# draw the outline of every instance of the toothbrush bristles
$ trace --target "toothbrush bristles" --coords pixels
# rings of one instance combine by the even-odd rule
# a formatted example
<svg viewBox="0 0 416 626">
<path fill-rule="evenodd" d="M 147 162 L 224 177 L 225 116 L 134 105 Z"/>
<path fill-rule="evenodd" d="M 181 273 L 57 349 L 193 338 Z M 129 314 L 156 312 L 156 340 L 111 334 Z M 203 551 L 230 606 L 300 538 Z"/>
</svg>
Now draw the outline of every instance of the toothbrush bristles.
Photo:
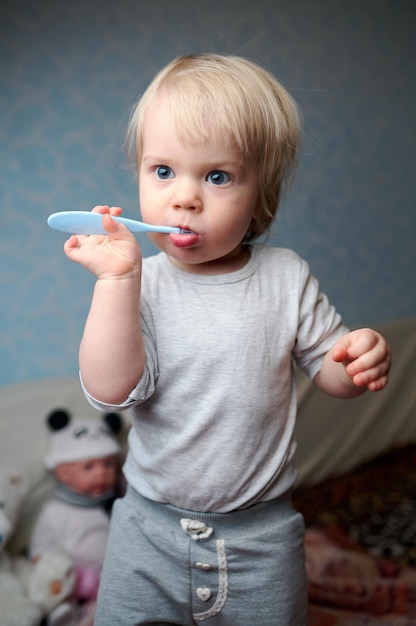
<svg viewBox="0 0 416 626">
<path fill-rule="evenodd" d="M 192 234 L 193 232 L 193 231 L 180 228 L 180 234 Z"/>
</svg>

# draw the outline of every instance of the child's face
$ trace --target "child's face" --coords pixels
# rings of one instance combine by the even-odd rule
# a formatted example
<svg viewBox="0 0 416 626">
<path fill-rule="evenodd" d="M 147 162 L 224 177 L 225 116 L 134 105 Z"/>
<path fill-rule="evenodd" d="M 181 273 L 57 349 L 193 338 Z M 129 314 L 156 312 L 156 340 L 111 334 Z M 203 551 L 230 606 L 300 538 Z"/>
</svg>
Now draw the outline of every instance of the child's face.
<svg viewBox="0 0 416 626">
<path fill-rule="evenodd" d="M 171 114 L 162 99 L 157 99 L 149 108 L 146 114 L 143 138 L 143 155 L 139 170 L 140 182 L 140 202 L 142 217 L 145 222 L 180 227 L 194 232 L 190 235 L 184 235 L 152 233 L 150 237 L 156 246 L 167 253 L 175 264 L 185 270 L 200 273 L 218 273 L 237 270 L 247 262 L 247 253 L 242 245 L 242 241 L 257 210 L 258 204 L 258 191 L 257 178 L 254 168 L 241 162 L 241 155 L 226 144 L 222 138 L 213 136 L 210 141 L 196 144 L 184 143 L 179 140 Z"/>
<path fill-rule="evenodd" d="M 108 456 L 102 458 L 85 460 L 60 464 L 54 470 L 57 479 L 74 491 L 81 494 L 94 497 L 102 494 L 115 488 L 118 474 L 118 460 L 117 456 Z"/>
</svg>

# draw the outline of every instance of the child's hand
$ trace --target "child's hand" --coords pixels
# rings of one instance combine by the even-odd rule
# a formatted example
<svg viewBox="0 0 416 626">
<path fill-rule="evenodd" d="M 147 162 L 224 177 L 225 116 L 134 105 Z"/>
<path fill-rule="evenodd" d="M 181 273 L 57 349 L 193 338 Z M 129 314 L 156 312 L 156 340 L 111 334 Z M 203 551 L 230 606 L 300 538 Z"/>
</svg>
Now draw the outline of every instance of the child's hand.
<svg viewBox="0 0 416 626">
<path fill-rule="evenodd" d="M 122 211 L 120 207 L 111 207 L 99 205 L 92 210 L 103 215 L 103 225 L 109 235 L 72 235 L 66 242 L 64 246 L 65 253 L 69 259 L 82 265 L 100 279 L 110 279 L 127 277 L 140 273 L 141 263 L 141 253 L 134 235 L 123 225 L 111 219 L 111 215 L 119 216 Z"/>
<path fill-rule="evenodd" d="M 391 363 L 391 355 L 389 346 L 383 336 L 374 330 L 365 328 L 353 331 L 345 335 L 336 342 L 331 351 L 331 356 L 333 361 L 343 363 L 346 373 L 357 387 L 366 387 L 371 391 L 377 391 L 382 389 L 387 385 L 389 372 Z"/>
</svg>

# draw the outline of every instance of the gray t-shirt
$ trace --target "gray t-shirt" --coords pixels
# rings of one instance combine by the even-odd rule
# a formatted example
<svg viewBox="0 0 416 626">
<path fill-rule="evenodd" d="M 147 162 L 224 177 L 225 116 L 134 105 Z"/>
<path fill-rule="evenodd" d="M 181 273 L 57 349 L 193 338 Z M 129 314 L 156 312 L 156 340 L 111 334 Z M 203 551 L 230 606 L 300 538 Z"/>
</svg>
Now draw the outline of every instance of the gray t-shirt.
<svg viewBox="0 0 416 626">
<path fill-rule="evenodd" d="M 92 404 L 103 411 L 132 408 L 132 428 L 129 435 L 129 451 L 124 470 L 128 482 L 145 497 L 195 511 L 226 512 L 275 498 L 292 487 L 297 475 L 292 460 L 295 449 L 293 434 L 296 415 L 296 392 L 293 376 L 293 361 L 312 378 L 318 373 L 324 355 L 347 330 L 310 273 L 307 263 L 292 251 L 255 244 L 251 248 L 250 260 L 243 269 L 227 274 L 202 275 L 180 271 L 164 253 L 144 259 L 141 304 L 142 325 L 146 346 L 146 368 L 137 386 L 123 405 L 108 405 L 89 399 Z"/>
</svg>

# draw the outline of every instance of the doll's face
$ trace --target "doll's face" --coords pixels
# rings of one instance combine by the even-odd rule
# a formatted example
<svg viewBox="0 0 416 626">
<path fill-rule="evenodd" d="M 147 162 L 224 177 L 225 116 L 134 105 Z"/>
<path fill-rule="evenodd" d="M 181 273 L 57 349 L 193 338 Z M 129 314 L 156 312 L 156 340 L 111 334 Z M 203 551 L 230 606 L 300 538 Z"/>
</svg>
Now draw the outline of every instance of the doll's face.
<svg viewBox="0 0 416 626">
<path fill-rule="evenodd" d="M 61 464 L 55 467 L 54 472 L 57 479 L 75 492 L 85 495 L 95 497 L 115 488 L 116 486 L 118 474 L 118 457 L 114 455 L 95 459 L 91 459 Z"/>
</svg>

